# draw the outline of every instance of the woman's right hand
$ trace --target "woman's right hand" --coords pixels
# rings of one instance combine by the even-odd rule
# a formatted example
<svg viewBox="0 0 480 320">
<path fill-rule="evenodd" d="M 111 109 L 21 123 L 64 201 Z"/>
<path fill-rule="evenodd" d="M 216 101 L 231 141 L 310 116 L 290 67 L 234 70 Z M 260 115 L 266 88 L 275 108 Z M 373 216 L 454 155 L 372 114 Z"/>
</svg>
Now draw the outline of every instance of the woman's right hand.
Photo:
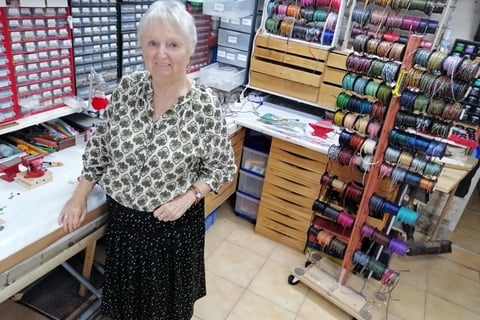
<svg viewBox="0 0 480 320">
<path fill-rule="evenodd" d="M 87 212 L 87 202 L 85 198 L 78 196 L 74 195 L 68 200 L 62 209 L 58 217 L 58 223 L 63 226 L 64 231 L 67 233 L 71 232 L 78 228 L 84 220 Z"/>
</svg>

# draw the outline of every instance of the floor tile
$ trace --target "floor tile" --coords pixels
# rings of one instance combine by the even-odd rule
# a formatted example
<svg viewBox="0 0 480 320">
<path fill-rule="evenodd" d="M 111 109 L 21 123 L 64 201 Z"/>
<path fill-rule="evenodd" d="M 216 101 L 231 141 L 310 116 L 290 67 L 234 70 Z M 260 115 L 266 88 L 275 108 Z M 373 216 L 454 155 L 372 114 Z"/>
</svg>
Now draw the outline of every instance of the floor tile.
<svg viewBox="0 0 480 320">
<path fill-rule="evenodd" d="M 230 315 L 225 320 L 293 320 L 296 318 L 294 313 L 275 304 L 266 299 L 248 291 L 246 291 L 232 311 Z"/>
<path fill-rule="evenodd" d="M 432 258 L 431 268 L 429 268 L 429 271 L 434 270 L 438 271 L 438 273 L 442 273 L 447 276 L 451 273 L 455 273 L 478 282 L 480 274 L 479 271 L 464 265 L 460 264 L 456 261 L 450 259 L 446 259 L 446 255 L 442 255 L 440 256 L 436 256 L 434 260 Z M 479 283 L 480 287 L 480 281 Z"/>
<path fill-rule="evenodd" d="M 225 239 L 221 238 L 212 232 L 208 232 L 210 231 L 208 229 L 205 236 L 205 258 L 206 258 L 210 257 L 213 252 L 217 249 L 224 240 Z"/>
<path fill-rule="evenodd" d="M 269 260 L 292 269 L 299 266 L 303 266 L 306 261 L 306 256 L 302 253 L 297 250 L 295 250 L 282 244 L 277 244 L 270 256 Z"/>
<path fill-rule="evenodd" d="M 309 290 L 303 303 L 298 313 L 299 319 L 310 320 L 316 320 L 320 319 L 325 320 L 349 320 L 353 318 L 341 309 L 324 298 L 319 294 L 313 290 Z"/>
<path fill-rule="evenodd" d="M 432 266 L 429 271 L 428 284 L 428 293 L 432 294 L 451 302 L 459 306 L 480 314 L 480 281 L 475 281 L 457 272 L 450 271 L 450 269 L 442 266 L 436 267 L 437 266 Z"/>
<path fill-rule="evenodd" d="M 242 228 L 253 229 L 253 224 L 247 220 L 237 217 L 233 212 L 230 205 L 224 205 L 226 206 L 221 206 L 218 213 L 214 224 L 209 228 L 207 232 L 212 233 L 218 237 L 224 239 L 228 237 L 235 229 Z"/>
<path fill-rule="evenodd" d="M 426 292 L 415 287 L 405 282 L 400 279 L 390 296 L 389 304 L 387 309 L 389 314 L 392 314 L 404 319 L 411 320 L 423 320 L 425 312 L 425 298 Z"/>
<path fill-rule="evenodd" d="M 266 258 L 254 253 L 247 249 L 228 241 L 224 241 L 206 261 L 206 269 L 211 272 L 244 288 L 247 287 L 265 262 Z"/>
<path fill-rule="evenodd" d="M 206 273 L 207 295 L 203 298 L 197 301 L 195 305 L 195 311 L 194 313 L 198 318 L 208 320 L 224 320 L 231 311 L 244 291 L 244 289 L 208 271 Z"/>
<path fill-rule="evenodd" d="M 432 294 L 427 294 L 426 313 L 425 320 L 453 319 L 458 320 L 480 320 L 480 314 L 474 313 L 448 301 Z"/>
<path fill-rule="evenodd" d="M 421 290 L 426 291 L 427 287 L 427 278 L 428 268 L 430 264 L 431 256 L 402 256 L 394 255 L 391 259 L 389 266 L 389 268 L 394 270 L 400 273 L 400 281 L 407 283 Z"/>
<path fill-rule="evenodd" d="M 254 227 L 252 224 L 251 229 L 243 228 L 238 228 L 233 231 L 230 236 L 227 237 L 227 240 L 245 248 L 260 255 L 265 257 L 269 257 L 276 245 L 274 241 L 262 236 L 255 233 L 254 231 Z"/>
<path fill-rule="evenodd" d="M 409 320 L 409 318 L 403 318 L 389 313 L 387 317 L 388 320 Z"/>
<path fill-rule="evenodd" d="M 457 245 L 464 248 L 468 248 L 474 252 L 480 255 L 480 229 L 473 227 L 470 225 L 458 225 L 454 233 L 448 236 L 448 240 Z M 480 221 L 480 217 L 476 217 L 475 219 Z"/>
<path fill-rule="evenodd" d="M 295 313 L 298 311 L 303 301 L 308 290 L 308 288 L 302 283 L 295 285 L 290 285 L 287 280 L 289 275 L 291 274 L 290 269 L 286 267 L 271 261 L 267 261 L 263 266 L 248 288 L 248 290 L 278 305 Z"/>
</svg>

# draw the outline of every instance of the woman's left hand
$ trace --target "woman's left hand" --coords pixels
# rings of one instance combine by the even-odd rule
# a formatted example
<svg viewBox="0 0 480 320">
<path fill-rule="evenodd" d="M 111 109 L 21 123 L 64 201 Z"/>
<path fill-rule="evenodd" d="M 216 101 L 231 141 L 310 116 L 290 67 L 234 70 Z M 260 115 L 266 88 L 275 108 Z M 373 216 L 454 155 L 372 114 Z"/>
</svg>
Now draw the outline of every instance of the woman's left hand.
<svg viewBox="0 0 480 320">
<path fill-rule="evenodd" d="M 159 207 L 153 212 L 154 217 L 155 217 L 161 221 L 167 222 L 168 221 L 174 221 L 180 218 L 192 205 L 195 200 L 194 195 L 190 192 L 188 192 L 178 196 L 172 200 L 168 202 L 163 204 Z"/>
</svg>

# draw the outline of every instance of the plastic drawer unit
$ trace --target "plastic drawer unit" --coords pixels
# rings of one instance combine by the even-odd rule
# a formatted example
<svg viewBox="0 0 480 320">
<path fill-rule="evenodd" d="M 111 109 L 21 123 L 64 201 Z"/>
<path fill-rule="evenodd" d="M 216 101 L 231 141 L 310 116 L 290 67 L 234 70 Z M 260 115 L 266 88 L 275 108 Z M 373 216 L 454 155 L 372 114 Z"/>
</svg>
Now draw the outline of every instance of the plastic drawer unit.
<svg viewBox="0 0 480 320">
<path fill-rule="evenodd" d="M 250 16 L 238 19 L 222 17 L 220 23 L 220 28 L 225 29 L 242 32 L 245 33 L 251 33 L 255 30 L 253 30 L 253 26 L 255 15 Z M 258 16 L 257 21 L 257 26 L 260 19 L 261 21 L 261 16 Z"/>
<path fill-rule="evenodd" d="M 236 214 L 249 220 L 256 220 L 257 217 L 260 200 L 254 198 L 242 193 L 242 192 L 237 191 L 236 194 L 235 208 L 234 210 Z"/>
<path fill-rule="evenodd" d="M 229 47 L 240 50 L 247 51 L 249 50 L 250 42 L 251 38 L 250 34 L 224 29 L 219 29 L 218 44 L 220 46 L 224 46 Z"/>
<path fill-rule="evenodd" d="M 233 48 L 222 46 L 217 46 L 217 61 L 223 63 L 228 64 L 242 68 L 246 68 L 249 57 L 249 52 L 247 51 L 238 50 Z"/>
<path fill-rule="evenodd" d="M 259 199 L 261 196 L 264 181 L 264 177 L 253 173 L 251 173 L 244 169 L 240 169 L 239 174 L 238 185 L 237 190 L 249 196 Z"/>
<path fill-rule="evenodd" d="M 268 154 L 253 149 L 245 146 L 244 145 L 243 150 L 242 161 L 241 168 L 247 170 L 256 174 L 264 176 L 266 168 L 268 158 Z"/>
<path fill-rule="evenodd" d="M 203 13 L 207 15 L 222 17 L 238 19 L 252 15 L 254 13 L 256 1 L 248 0 L 203 0 Z"/>
<path fill-rule="evenodd" d="M 221 64 L 222 63 L 214 63 L 200 69 L 200 83 L 207 86 L 228 92 L 243 84 L 246 78 L 246 69 L 240 69 L 233 66 Z"/>
</svg>

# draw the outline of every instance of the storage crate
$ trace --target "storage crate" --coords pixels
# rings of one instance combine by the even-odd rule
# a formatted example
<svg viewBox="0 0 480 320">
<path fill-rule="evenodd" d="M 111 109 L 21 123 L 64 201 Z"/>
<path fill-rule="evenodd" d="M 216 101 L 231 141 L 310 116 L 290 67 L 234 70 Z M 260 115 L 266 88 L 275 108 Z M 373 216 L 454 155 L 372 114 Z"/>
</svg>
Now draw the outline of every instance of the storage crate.
<svg viewBox="0 0 480 320">
<path fill-rule="evenodd" d="M 262 189 L 264 180 L 263 176 L 260 176 L 256 174 L 250 173 L 244 169 L 240 169 L 239 172 L 238 185 L 237 189 L 243 193 L 250 196 L 257 198 L 261 198 Z"/>
<path fill-rule="evenodd" d="M 222 17 L 221 20 L 220 24 L 220 28 L 228 29 L 242 32 L 247 33 L 252 33 L 253 29 L 253 22 L 255 17 L 256 16 L 253 15 L 239 19 L 233 19 Z M 256 20 L 258 26 L 260 19 L 261 21 L 261 16 L 258 16 Z"/>
<path fill-rule="evenodd" d="M 206 217 L 205 218 L 205 230 L 208 230 L 215 222 L 218 212 L 219 212 L 219 208 L 216 209 Z"/>
<path fill-rule="evenodd" d="M 250 46 L 251 36 L 249 33 L 244 33 L 230 30 L 226 29 L 219 29 L 218 41 L 218 45 L 223 46 L 234 48 L 239 50 L 248 51 Z"/>
<path fill-rule="evenodd" d="M 228 92 L 245 83 L 246 76 L 246 69 L 240 69 L 233 66 L 221 64 L 222 63 L 214 63 L 200 69 L 200 83 L 207 86 Z"/>
<path fill-rule="evenodd" d="M 242 68 L 246 68 L 249 57 L 249 52 L 235 49 L 223 46 L 217 46 L 217 61 L 219 62 L 228 64 Z"/>
<path fill-rule="evenodd" d="M 254 13 L 256 1 L 246 0 L 203 0 L 203 13 L 207 15 L 222 17 L 237 19 L 243 18 L 253 14 Z"/>
<path fill-rule="evenodd" d="M 264 176 L 268 158 L 268 154 L 249 148 L 244 146 L 243 149 L 242 161 L 241 168 L 255 173 Z"/>
<path fill-rule="evenodd" d="M 235 213 L 250 220 L 256 220 L 259 206 L 260 200 L 254 198 L 242 193 L 238 191 L 236 193 L 235 210 L 234 208 Z"/>
</svg>

